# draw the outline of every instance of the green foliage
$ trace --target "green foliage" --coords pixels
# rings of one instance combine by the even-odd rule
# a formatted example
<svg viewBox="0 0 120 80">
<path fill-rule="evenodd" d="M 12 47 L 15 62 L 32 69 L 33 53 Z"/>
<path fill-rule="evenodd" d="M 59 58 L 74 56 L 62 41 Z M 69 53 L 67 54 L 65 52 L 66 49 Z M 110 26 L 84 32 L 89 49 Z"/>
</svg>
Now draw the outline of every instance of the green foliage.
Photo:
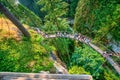
<svg viewBox="0 0 120 80">
<path fill-rule="evenodd" d="M 42 29 L 41 25 L 42 27 L 42 20 L 32 12 L 28 9 L 22 5 L 20 3 L 17 7 L 17 9 L 19 10 L 15 11 L 21 15 L 18 15 L 18 17 L 21 21 L 21 22 L 34 27 L 41 27 Z M 17 15 L 16 14 L 16 16 L 17 16 Z M 21 16 L 22 16 L 22 17 L 21 18 Z M 29 16 L 29 17 L 28 18 L 28 16 Z"/>
<path fill-rule="evenodd" d="M 40 5 L 44 5 L 43 6 L 41 10 L 45 12 L 46 12 L 45 19 L 44 18 L 45 24 L 44 22 L 45 26 L 44 26 L 46 31 L 53 31 L 62 30 L 66 30 L 67 26 L 68 28 L 68 22 L 67 24 L 66 19 L 60 17 L 63 17 L 66 13 L 68 4 L 61 0 L 41 0 L 38 2 Z"/>
<path fill-rule="evenodd" d="M 14 3 L 14 1 L 8 0 L 1 0 L 1 1 L 4 5 L 4 6 L 8 8 L 10 12 L 12 12 L 15 16 L 16 17 L 21 21 L 19 22 L 21 22 L 28 25 L 35 27 L 41 27 L 42 23 L 42 20 L 36 15 L 31 11 L 22 5 L 20 4 L 16 5 L 12 3 Z M 12 4 L 13 4 L 13 5 L 12 6 Z"/>
<path fill-rule="evenodd" d="M 76 10 L 75 12 L 75 10 L 77 6 L 79 0 L 71 0 L 71 2 L 69 6 L 70 6 L 70 9 L 68 14 L 69 16 L 74 18 Z"/>
<path fill-rule="evenodd" d="M 44 46 L 40 45 L 40 43 L 38 42 L 42 41 L 41 37 L 37 35 L 36 34 L 32 34 L 32 36 L 31 40 L 28 40 L 24 38 L 22 41 L 18 42 L 12 39 L 4 39 L 0 41 L 0 46 L 1 44 L 0 49 L 0 71 L 18 72 L 38 72 L 42 70 L 50 70 L 53 66 L 53 62 L 49 60 L 49 55 L 46 48 Z M 39 39 L 37 38 L 39 37 Z"/>
<path fill-rule="evenodd" d="M 82 47 L 75 48 L 75 50 L 73 54 L 72 55 L 71 61 L 70 65 L 71 63 L 70 67 L 75 65 L 83 67 L 85 70 L 86 71 L 91 73 L 89 74 L 93 74 L 91 75 L 95 76 L 95 79 L 96 77 L 97 79 L 100 74 L 102 70 L 103 70 L 101 65 L 103 64 L 104 60 L 101 56 L 100 54 L 99 54 L 91 48 L 85 45 L 80 46 Z"/>
<path fill-rule="evenodd" d="M 88 71 L 87 73 L 83 67 L 73 66 L 74 67 L 70 68 L 69 73 L 72 74 L 90 74 Z"/>
<path fill-rule="evenodd" d="M 119 21 L 120 15 L 119 17 L 120 12 L 120 8 L 119 1 L 117 0 L 108 1 L 104 0 L 100 1 L 102 0 L 79 0 L 79 1 L 78 5 L 76 9 L 75 20 L 74 28 L 79 32 L 81 32 L 81 33 L 89 36 L 93 38 L 95 38 L 96 41 L 103 40 L 103 41 L 107 40 L 107 37 L 109 34 L 112 35 L 112 38 L 118 41 L 119 39 L 120 41 L 120 36 L 119 38 L 120 33 L 119 32 L 120 30 L 119 25 L 120 27 Z"/>
<path fill-rule="evenodd" d="M 105 71 L 104 69 L 104 74 L 102 75 L 104 75 L 103 79 L 106 80 L 119 80 L 120 78 L 120 76 L 113 74 L 113 72 L 111 70 L 107 69 Z"/>
<path fill-rule="evenodd" d="M 70 52 L 69 47 L 70 41 L 71 40 L 67 39 L 58 38 L 54 40 L 53 44 L 56 48 L 58 53 L 58 55 L 62 61 L 66 63 L 68 65 L 69 65 L 70 59 L 70 53 L 69 55 Z"/>
<path fill-rule="evenodd" d="M 107 39 L 108 34 L 112 36 L 112 38 L 116 40 L 120 40 L 120 37 L 117 35 L 120 35 L 119 30 L 120 30 L 119 27 L 120 26 L 119 21 L 120 15 L 119 17 L 120 11 L 120 6 L 117 0 L 109 1 L 106 2 L 105 0 L 101 1 L 99 1 L 99 7 L 98 7 L 96 11 L 95 9 L 95 17 L 96 15 L 95 20 L 95 26 L 99 27 L 98 28 L 98 31 L 96 36 L 96 40 L 104 39 L 102 40 Z M 99 12 L 99 16 L 98 14 Z"/>
<path fill-rule="evenodd" d="M 93 29 L 94 18 L 93 11 L 96 5 L 95 3 L 97 2 L 94 0 L 79 0 L 78 5 L 76 9 L 75 20 L 74 25 L 74 29 L 79 32 L 86 35 L 93 36 L 95 35 L 92 35 Z"/>
</svg>

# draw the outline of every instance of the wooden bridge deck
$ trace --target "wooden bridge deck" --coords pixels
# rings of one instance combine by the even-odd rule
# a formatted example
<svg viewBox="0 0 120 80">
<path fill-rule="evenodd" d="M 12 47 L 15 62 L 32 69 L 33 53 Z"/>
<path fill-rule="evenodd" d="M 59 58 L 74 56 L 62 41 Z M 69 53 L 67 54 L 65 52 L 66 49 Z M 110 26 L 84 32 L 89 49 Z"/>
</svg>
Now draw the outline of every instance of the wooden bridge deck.
<svg viewBox="0 0 120 80">
<path fill-rule="evenodd" d="M 0 72 L 0 80 L 93 80 L 91 75 L 77 75 L 63 74 L 48 74 L 34 73 L 22 73 L 8 72 Z"/>
</svg>

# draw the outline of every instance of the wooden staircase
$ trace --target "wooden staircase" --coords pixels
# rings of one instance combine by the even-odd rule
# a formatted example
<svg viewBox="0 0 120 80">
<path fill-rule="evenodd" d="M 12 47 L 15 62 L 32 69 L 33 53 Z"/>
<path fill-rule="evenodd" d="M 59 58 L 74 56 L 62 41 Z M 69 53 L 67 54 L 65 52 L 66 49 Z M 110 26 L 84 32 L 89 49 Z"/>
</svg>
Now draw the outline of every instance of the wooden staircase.
<svg viewBox="0 0 120 80">
<path fill-rule="evenodd" d="M 63 74 L 48 74 L 34 73 L 22 73 L 8 72 L 0 72 L 0 80 L 92 80 L 92 76 L 90 75 L 77 75 Z"/>
</svg>

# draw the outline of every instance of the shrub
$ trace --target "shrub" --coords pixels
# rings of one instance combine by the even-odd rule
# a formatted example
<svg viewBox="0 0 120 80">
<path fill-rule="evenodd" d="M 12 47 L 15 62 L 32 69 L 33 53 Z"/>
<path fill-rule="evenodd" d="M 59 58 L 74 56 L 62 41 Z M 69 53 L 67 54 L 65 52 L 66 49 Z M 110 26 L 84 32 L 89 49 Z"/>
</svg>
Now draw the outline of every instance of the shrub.
<svg viewBox="0 0 120 80">
<path fill-rule="evenodd" d="M 44 46 L 39 43 L 43 40 L 42 37 L 36 34 L 32 34 L 32 36 L 31 40 L 29 40 L 26 38 L 22 39 L 24 40 L 19 41 L 19 42 L 12 39 L 4 39 L 0 41 L 0 46 L 1 44 L 0 49 L 0 71 L 4 71 L 17 72 L 38 72 L 42 70 L 50 70 L 53 66 L 53 62 L 49 60 L 49 56 L 47 48 L 51 48 L 50 47 L 51 46 L 45 45 L 49 47 L 44 47 Z"/>
<path fill-rule="evenodd" d="M 73 67 L 69 69 L 69 73 L 72 74 L 91 74 L 89 72 L 85 71 L 86 70 L 82 67 L 74 66 Z"/>
</svg>

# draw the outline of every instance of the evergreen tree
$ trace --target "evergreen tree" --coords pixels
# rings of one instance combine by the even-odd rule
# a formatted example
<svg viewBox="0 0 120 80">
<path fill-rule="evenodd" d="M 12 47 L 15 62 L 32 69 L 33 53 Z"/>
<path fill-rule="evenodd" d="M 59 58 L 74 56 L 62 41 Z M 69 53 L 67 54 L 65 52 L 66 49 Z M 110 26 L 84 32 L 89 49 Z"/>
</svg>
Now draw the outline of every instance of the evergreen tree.
<svg viewBox="0 0 120 80">
<path fill-rule="evenodd" d="M 117 0 L 110 1 L 102 0 L 104 1 L 99 1 L 99 6 L 95 12 L 95 17 L 96 15 L 95 20 L 95 24 L 94 24 L 97 28 L 98 26 L 98 31 L 95 38 L 96 38 L 97 42 L 99 40 L 103 40 L 104 42 L 108 40 L 109 41 L 111 41 L 106 38 L 110 35 L 111 35 L 113 40 L 114 38 L 117 42 L 118 41 L 120 40 L 120 36 L 118 35 L 120 35 L 119 30 L 120 32 L 120 26 L 119 28 L 120 24 L 119 22 L 120 16 L 119 17 L 120 12 L 120 8 L 119 1 Z"/>
<path fill-rule="evenodd" d="M 40 0 L 39 3 L 44 6 L 42 8 L 41 10 L 45 12 L 46 12 L 45 19 L 44 18 L 45 24 L 45 30 L 48 31 L 65 30 L 67 30 L 65 29 L 69 26 L 68 25 L 65 19 L 61 17 L 63 17 L 66 13 L 67 12 L 67 8 L 68 4 L 65 2 L 61 0 Z"/>
<path fill-rule="evenodd" d="M 79 0 L 70 0 L 70 2 L 71 2 L 69 6 L 70 6 L 69 13 L 68 14 L 70 17 L 74 18 L 76 10 L 75 12 L 75 10 L 77 6 Z"/>
<path fill-rule="evenodd" d="M 94 18 L 93 11 L 96 5 L 96 2 L 98 1 L 94 0 L 79 0 L 78 5 L 76 9 L 75 19 L 74 28 L 75 30 L 83 34 L 90 35 L 88 36 L 93 36 L 92 31 L 93 33 L 93 28 Z"/>
</svg>

